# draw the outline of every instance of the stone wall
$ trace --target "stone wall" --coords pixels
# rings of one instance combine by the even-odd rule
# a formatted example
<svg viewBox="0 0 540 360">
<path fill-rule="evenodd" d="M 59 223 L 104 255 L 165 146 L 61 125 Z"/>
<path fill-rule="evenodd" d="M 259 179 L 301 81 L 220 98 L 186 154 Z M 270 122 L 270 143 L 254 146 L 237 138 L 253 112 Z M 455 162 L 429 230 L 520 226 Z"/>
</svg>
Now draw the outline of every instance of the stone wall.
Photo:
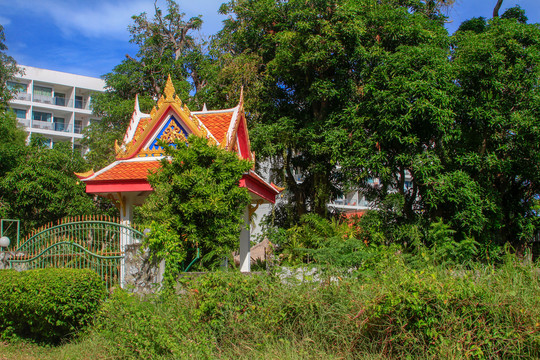
<svg viewBox="0 0 540 360">
<path fill-rule="evenodd" d="M 148 249 L 141 248 L 141 243 L 126 245 L 124 264 L 124 288 L 129 291 L 140 294 L 146 294 L 153 293 L 160 288 L 160 285 L 163 279 L 164 265 L 164 260 L 160 264 L 149 260 L 150 255 Z"/>
<path fill-rule="evenodd" d="M 25 252 L 0 251 L 0 269 L 9 269 L 10 267 L 10 263 L 9 265 L 8 260 L 18 259 L 22 259 L 26 257 L 27 253 Z M 12 268 L 18 271 L 28 270 L 27 269 L 27 264 L 25 263 L 15 263 Z"/>
</svg>

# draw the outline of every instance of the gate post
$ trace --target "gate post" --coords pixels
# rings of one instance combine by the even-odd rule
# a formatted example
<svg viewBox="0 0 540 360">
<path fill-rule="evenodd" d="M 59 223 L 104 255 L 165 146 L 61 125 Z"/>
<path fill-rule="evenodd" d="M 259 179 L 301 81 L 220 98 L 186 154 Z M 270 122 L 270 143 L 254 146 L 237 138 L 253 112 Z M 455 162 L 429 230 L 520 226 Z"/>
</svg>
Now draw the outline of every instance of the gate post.
<svg viewBox="0 0 540 360">
<path fill-rule="evenodd" d="M 120 277 L 119 281 L 121 288 L 125 287 L 126 270 L 125 261 L 125 254 L 127 245 L 134 243 L 130 232 L 127 228 L 122 228 L 120 238 L 120 249 L 123 256 L 120 262 Z M 121 224 L 128 227 L 132 227 L 133 217 L 133 212 L 134 206 L 132 197 L 119 195 L 122 196 L 120 203 L 120 216 Z"/>
<path fill-rule="evenodd" d="M 240 272 L 250 272 L 251 259 L 250 252 L 250 231 L 249 226 L 250 222 L 249 215 L 249 204 L 244 211 L 244 226 L 241 231 L 240 238 L 240 250 L 239 248 L 240 256 Z"/>
</svg>

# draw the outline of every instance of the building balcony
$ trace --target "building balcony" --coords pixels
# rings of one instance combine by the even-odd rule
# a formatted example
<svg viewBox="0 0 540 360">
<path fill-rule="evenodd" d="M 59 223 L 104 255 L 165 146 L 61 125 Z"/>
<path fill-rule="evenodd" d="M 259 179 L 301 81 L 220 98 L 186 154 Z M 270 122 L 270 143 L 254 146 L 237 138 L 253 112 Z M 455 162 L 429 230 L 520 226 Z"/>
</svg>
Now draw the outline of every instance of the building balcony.
<svg viewBox="0 0 540 360">
<path fill-rule="evenodd" d="M 31 101 L 31 94 L 24 92 L 18 92 L 14 94 L 13 99 L 18 100 L 27 101 Z"/>
<path fill-rule="evenodd" d="M 32 126 L 30 126 L 34 129 L 38 129 L 54 131 L 65 133 L 74 133 L 72 124 L 57 123 L 44 121 L 34 120 L 32 122 Z M 77 124 L 75 127 L 75 133 L 80 133 L 80 128 L 78 132 L 77 130 Z M 21 119 L 19 120 L 24 120 L 30 122 L 30 120 L 25 119 Z M 24 125 L 28 127 L 30 125 Z"/>
<path fill-rule="evenodd" d="M 27 128 L 30 127 L 30 120 L 28 119 L 21 118 L 17 118 L 17 120 L 19 123 L 20 124 Z"/>
<path fill-rule="evenodd" d="M 33 102 L 38 103 L 65 107 L 78 109 L 85 110 L 90 110 L 90 101 L 85 101 L 78 99 L 67 99 L 63 97 L 55 97 L 40 95 L 33 95 Z M 24 95 L 28 95 L 24 99 L 17 97 L 15 97 L 19 100 L 32 101 L 30 94 L 19 94 Z"/>
</svg>

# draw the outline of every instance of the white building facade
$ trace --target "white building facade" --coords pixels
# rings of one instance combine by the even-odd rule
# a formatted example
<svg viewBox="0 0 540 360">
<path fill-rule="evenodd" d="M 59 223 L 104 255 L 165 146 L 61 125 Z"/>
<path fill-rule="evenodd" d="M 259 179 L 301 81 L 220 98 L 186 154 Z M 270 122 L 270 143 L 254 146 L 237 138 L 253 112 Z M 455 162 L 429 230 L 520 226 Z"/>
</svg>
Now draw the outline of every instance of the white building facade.
<svg viewBox="0 0 540 360">
<path fill-rule="evenodd" d="M 35 134 L 41 134 L 52 148 L 55 143 L 70 141 L 74 148 L 79 148 L 83 129 L 100 118 L 93 116 L 90 106 L 93 94 L 104 91 L 105 83 L 102 79 L 20 65 L 20 68 L 24 71 L 23 75 L 19 75 L 8 82 L 7 86 L 15 92 L 13 98 L 10 102 L 10 107 L 15 112 L 18 122 L 23 125 L 28 134 L 28 140 Z"/>
</svg>

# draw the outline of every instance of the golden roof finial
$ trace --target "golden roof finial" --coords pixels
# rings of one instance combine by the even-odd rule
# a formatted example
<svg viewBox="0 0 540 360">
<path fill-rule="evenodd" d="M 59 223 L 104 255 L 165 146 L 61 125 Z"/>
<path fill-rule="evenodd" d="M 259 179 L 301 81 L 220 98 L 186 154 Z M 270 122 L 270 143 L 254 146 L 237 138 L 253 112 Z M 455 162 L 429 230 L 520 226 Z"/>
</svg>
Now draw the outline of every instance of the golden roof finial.
<svg viewBox="0 0 540 360">
<path fill-rule="evenodd" d="M 165 101 L 168 102 L 172 102 L 174 101 L 175 91 L 171 78 L 170 74 L 169 73 L 168 78 L 165 87 L 164 91 L 165 97 Z"/>
<path fill-rule="evenodd" d="M 244 87 L 242 84 L 240 91 L 240 93 L 239 106 L 242 107 L 244 102 Z"/>
</svg>

